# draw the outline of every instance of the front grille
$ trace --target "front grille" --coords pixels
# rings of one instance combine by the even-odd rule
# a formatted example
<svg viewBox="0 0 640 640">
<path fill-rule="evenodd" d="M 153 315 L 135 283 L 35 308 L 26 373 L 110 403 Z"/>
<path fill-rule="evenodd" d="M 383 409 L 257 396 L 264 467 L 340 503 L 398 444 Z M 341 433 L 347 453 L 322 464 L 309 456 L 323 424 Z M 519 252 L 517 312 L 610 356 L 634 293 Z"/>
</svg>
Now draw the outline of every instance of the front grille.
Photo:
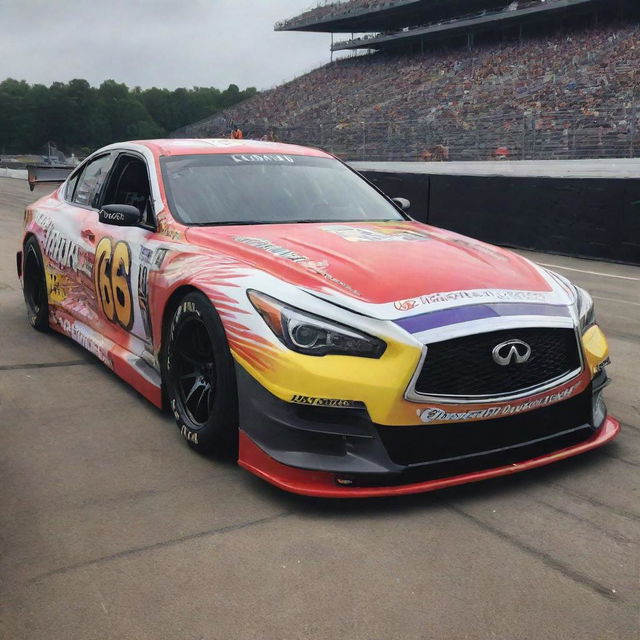
<svg viewBox="0 0 640 640">
<path fill-rule="evenodd" d="M 500 396 L 531 388 L 559 378 L 580 367 L 580 357 L 576 335 L 573 329 L 547 328 L 523 328 L 498 331 L 456 338 L 428 345 L 425 361 L 415 384 L 415 391 L 420 394 L 435 396 Z M 518 364 L 513 362 L 505 366 L 497 365 L 492 356 L 492 351 L 498 344 L 513 339 L 521 340 L 531 346 L 531 354 L 527 362 Z"/>
<path fill-rule="evenodd" d="M 501 449 L 515 448 L 542 438 L 550 438 L 586 424 L 584 439 L 590 431 L 592 394 L 590 386 L 586 391 L 575 397 L 556 404 L 513 416 L 473 422 L 414 426 L 377 426 L 377 431 L 393 463 L 405 466 L 481 455 Z"/>
</svg>

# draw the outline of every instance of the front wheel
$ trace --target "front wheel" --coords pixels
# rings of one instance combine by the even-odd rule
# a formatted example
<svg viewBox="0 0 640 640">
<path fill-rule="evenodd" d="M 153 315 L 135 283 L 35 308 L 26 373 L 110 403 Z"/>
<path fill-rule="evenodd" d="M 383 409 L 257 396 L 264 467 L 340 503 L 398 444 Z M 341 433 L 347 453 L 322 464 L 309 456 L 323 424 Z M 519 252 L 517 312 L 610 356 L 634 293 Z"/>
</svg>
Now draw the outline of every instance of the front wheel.
<svg viewBox="0 0 640 640">
<path fill-rule="evenodd" d="M 191 292 L 183 298 L 173 314 L 165 336 L 164 373 L 168 400 L 180 431 L 191 446 L 199 450 L 230 455 L 237 452 L 238 431 L 237 426 L 237 392 L 234 365 L 220 318 L 206 296 L 199 292 Z"/>
</svg>

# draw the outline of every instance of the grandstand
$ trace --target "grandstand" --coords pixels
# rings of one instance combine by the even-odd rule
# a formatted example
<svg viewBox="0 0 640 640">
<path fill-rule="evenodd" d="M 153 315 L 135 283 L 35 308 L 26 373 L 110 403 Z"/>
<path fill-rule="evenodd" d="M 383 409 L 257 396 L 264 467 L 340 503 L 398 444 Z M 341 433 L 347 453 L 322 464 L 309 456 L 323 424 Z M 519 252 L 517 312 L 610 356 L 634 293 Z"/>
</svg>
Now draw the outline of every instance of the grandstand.
<svg viewBox="0 0 640 640">
<path fill-rule="evenodd" d="M 631 0 L 352 0 L 324 4 L 275 25 L 277 30 L 323 31 L 352 34 L 350 39 L 333 44 L 333 50 L 365 50 L 322 67 L 175 133 L 179 136 L 227 136 L 231 122 L 238 122 L 249 136 L 259 138 L 273 130 L 280 140 L 322 147 L 346 159 L 387 160 L 563 159 L 640 156 L 640 2 Z"/>
</svg>

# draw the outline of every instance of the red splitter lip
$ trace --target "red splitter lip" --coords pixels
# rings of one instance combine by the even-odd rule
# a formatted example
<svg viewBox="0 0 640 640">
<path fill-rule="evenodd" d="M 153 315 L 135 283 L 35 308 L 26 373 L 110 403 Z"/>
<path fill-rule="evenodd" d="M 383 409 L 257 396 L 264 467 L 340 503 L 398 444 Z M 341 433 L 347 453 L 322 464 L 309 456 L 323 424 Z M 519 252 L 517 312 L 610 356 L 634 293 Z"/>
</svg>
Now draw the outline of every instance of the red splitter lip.
<svg viewBox="0 0 640 640">
<path fill-rule="evenodd" d="M 577 455 L 602 446 L 616 437 L 620 430 L 620 422 L 608 415 L 603 425 L 591 438 L 577 445 L 519 463 L 461 475 L 399 486 L 377 487 L 358 487 L 340 486 L 336 484 L 336 474 L 290 467 L 279 463 L 264 452 L 244 431 L 240 431 L 238 464 L 259 477 L 282 489 L 296 494 L 326 498 L 363 498 L 413 494 L 431 491 L 516 473 L 543 466 Z"/>
</svg>

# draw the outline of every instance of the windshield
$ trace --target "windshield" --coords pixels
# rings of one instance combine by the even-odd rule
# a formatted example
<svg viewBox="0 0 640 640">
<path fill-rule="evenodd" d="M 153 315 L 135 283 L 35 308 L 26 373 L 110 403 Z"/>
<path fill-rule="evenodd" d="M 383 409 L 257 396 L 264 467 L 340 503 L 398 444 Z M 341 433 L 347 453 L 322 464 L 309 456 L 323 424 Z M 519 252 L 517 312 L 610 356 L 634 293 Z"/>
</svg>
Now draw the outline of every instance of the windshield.
<svg viewBox="0 0 640 640">
<path fill-rule="evenodd" d="M 180 222 L 189 225 L 245 224 L 267 223 L 404 220 L 398 210 L 364 180 L 337 160 L 331 158 L 278 154 L 210 154 L 166 157 L 161 160 L 165 187 L 171 211 Z"/>
</svg>

